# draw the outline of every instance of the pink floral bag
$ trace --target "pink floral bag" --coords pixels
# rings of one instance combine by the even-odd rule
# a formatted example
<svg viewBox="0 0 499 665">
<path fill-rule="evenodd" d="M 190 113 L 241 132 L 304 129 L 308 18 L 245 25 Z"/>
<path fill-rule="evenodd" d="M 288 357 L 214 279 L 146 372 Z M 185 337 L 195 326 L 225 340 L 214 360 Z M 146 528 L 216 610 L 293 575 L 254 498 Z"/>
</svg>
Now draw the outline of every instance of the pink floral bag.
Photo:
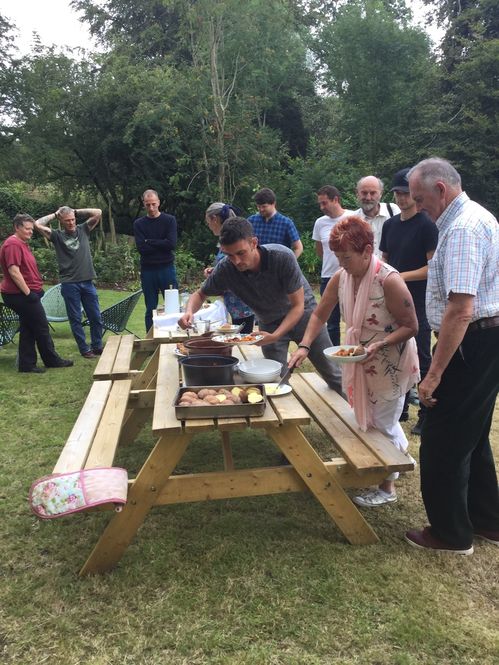
<svg viewBox="0 0 499 665">
<path fill-rule="evenodd" d="M 29 500 L 32 511 L 39 517 L 43 519 L 50 519 L 85 510 L 93 506 L 106 503 L 115 503 L 118 512 L 126 502 L 128 485 L 127 469 L 111 467 L 113 468 L 94 468 L 46 476 L 35 481 L 30 488 Z"/>
</svg>

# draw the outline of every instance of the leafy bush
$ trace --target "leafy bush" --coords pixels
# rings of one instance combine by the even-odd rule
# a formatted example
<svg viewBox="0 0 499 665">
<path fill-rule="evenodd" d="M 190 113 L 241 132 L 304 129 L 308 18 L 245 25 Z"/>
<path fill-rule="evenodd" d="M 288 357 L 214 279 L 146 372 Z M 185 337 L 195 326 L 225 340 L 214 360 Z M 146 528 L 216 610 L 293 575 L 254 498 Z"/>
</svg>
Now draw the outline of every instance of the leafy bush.
<svg viewBox="0 0 499 665">
<path fill-rule="evenodd" d="M 49 282 L 59 282 L 59 275 L 58 266 L 54 249 L 51 247 L 31 247 L 34 255 L 40 272 L 44 281 Z"/>
<path fill-rule="evenodd" d="M 321 261 L 316 252 L 315 247 L 315 241 L 312 239 L 311 232 L 308 231 L 301 234 L 301 238 L 303 245 L 303 252 L 299 259 L 300 266 L 308 281 L 317 282 L 320 277 L 320 273 Z"/>
<path fill-rule="evenodd" d="M 120 285 L 126 284 L 137 279 L 137 274 L 135 265 L 133 248 L 124 237 L 120 237 L 116 244 L 107 243 L 105 250 L 99 250 L 94 252 L 93 260 L 98 283 Z"/>
<path fill-rule="evenodd" d="M 195 259 L 193 255 L 182 246 L 177 246 L 175 262 L 178 284 L 182 287 L 191 287 L 198 284 L 203 278 L 204 263 Z"/>
</svg>

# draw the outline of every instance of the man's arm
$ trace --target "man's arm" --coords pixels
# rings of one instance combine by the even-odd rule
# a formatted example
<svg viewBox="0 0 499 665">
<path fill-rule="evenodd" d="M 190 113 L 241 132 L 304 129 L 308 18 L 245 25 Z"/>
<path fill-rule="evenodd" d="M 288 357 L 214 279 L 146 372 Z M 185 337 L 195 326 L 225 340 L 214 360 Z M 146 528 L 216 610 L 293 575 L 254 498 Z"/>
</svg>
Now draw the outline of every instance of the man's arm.
<svg viewBox="0 0 499 665">
<path fill-rule="evenodd" d="M 36 230 L 43 236 L 47 239 L 50 239 L 52 231 L 48 224 L 53 221 L 57 218 L 56 213 L 51 213 L 42 217 L 35 221 L 34 225 Z"/>
<path fill-rule="evenodd" d="M 434 391 L 440 383 L 442 375 L 454 354 L 461 344 L 467 329 L 472 319 L 474 304 L 474 295 L 468 294 L 460 294 L 451 292 L 448 299 L 438 337 L 438 341 L 429 371 L 419 386 L 420 399 L 428 406 L 433 406 L 436 402 L 432 397 Z"/>
<path fill-rule="evenodd" d="M 321 259 L 323 259 L 323 245 L 321 241 L 315 241 L 315 249 L 317 256 Z"/>
<path fill-rule="evenodd" d="M 298 259 L 299 257 L 303 252 L 303 245 L 300 239 L 296 241 L 291 244 L 291 248 L 294 253 L 296 258 Z"/>
<path fill-rule="evenodd" d="M 179 326 L 183 329 L 191 327 L 193 323 L 194 318 L 194 314 L 199 310 L 206 299 L 206 297 L 202 291 L 199 289 L 191 295 L 187 303 L 186 307 L 185 312 L 178 322 Z"/>
<path fill-rule="evenodd" d="M 427 280 L 428 270 L 428 266 L 427 264 L 417 269 L 399 273 L 405 282 Z M 433 256 L 434 250 L 426 253 L 427 261 L 429 261 Z"/>
<path fill-rule="evenodd" d="M 259 342 L 260 346 L 275 342 L 298 323 L 302 317 L 304 312 L 304 287 L 299 287 L 301 288 L 291 294 L 287 294 L 291 305 L 290 309 L 276 330 L 272 333 L 267 333 L 263 330 L 260 331 L 264 334 L 264 339 Z"/>
<path fill-rule="evenodd" d="M 8 269 L 9 274 L 12 280 L 21 291 L 23 295 L 28 296 L 31 292 L 20 270 L 19 266 L 15 265 L 10 265 Z"/>
<path fill-rule="evenodd" d="M 90 231 L 94 229 L 101 221 L 102 217 L 102 209 L 75 209 L 75 215 L 79 213 L 88 217 L 87 221 L 87 225 Z"/>
</svg>

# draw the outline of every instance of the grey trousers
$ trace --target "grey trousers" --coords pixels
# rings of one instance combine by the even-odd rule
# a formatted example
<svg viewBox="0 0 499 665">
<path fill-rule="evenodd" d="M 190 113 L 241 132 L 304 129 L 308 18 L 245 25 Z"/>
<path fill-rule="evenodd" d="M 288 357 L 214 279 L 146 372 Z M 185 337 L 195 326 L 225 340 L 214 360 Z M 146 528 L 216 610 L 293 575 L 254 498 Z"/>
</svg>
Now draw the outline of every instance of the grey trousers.
<svg viewBox="0 0 499 665">
<path fill-rule="evenodd" d="M 308 358 L 322 377 L 332 389 L 342 395 L 342 377 L 339 365 L 328 360 L 322 351 L 332 345 L 327 330 L 326 325 L 324 325 L 312 344 Z M 300 321 L 289 331 L 276 342 L 262 347 L 264 357 L 275 360 L 282 363 L 281 376 L 286 371 L 288 360 L 288 349 L 290 341 L 300 343 L 302 339 L 310 317 L 312 312 L 306 310 Z M 268 323 L 260 322 L 260 328 L 265 331 L 271 333 L 275 331 L 280 324 L 280 320 L 276 322 Z"/>
</svg>

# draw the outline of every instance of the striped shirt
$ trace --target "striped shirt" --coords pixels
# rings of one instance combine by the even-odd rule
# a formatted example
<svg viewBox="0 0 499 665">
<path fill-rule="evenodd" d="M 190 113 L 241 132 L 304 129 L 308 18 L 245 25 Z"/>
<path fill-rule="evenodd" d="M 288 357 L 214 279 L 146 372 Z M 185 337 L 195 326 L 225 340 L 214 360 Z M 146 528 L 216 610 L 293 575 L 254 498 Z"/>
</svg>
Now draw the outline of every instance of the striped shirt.
<svg viewBox="0 0 499 665">
<path fill-rule="evenodd" d="M 292 220 L 277 211 L 269 220 L 265 220 L 260 214 L 256 214 L 249 217 L 248 221 L 252 224 L 255 235 L 258 239 L 259 245 L 274 244 L 281 244 L 291 249 L 293 244 L 301 238 Z"/>
<path fill-rule="evenodd" d="M 439 331 L 450 293 L 474 295 L 473 321 L 483 318 L 493 317 L 499 314 L 499 225 L 493 215 L 462 192 L 448 206 L 436 222 L 439 232 L 439 238 L 436 251 L 429 263 L 426 299 L 427 318 L 433 331 Z"/>
</svg>

